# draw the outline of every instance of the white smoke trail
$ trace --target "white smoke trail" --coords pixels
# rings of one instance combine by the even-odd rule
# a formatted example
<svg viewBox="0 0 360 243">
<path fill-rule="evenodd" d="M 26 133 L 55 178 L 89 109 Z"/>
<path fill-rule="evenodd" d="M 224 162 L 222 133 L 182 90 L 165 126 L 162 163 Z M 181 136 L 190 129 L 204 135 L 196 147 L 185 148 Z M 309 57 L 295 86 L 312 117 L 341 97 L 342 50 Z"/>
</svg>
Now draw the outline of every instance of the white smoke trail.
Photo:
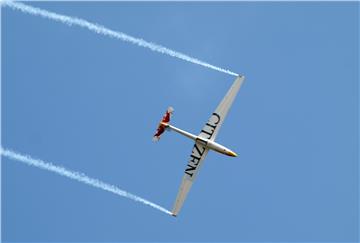
<svg viewBox="0 0 360 243">
<path fill-rule="evenodd" d="M 221 68 L 210 64 L 193 57 L 187 55 L 170 49 L 160 45 L 146 41 L 142 39 L 131 36 L 121 32 L 111 30 L 103 26 L 93 23 L 87 21 L 82 19 L 77 18 L 59 14 L 38 8 L 23 4 L 18 2 L 8 1 L 2 1 L 2 5 L 8 6 L 16 10 L 19 10 L 26 13 L 57 21 L 69 25 L 76 25 L 81 27 L 86 28 L 96 33 L 111 37 L 143 47 L 151 50 L 187 61 L 196 64 L 215 70 L 221 72 L 229 74 L 234 76 L 238 76 L 238 74 L 226 69 Z"/>
<path fill-rule="evenodd" d="M 16 160 L 24 163 L 28 165 L 36 167 L 41 169 L 50 171 L 55 173 L 69 178 L 89 185 L 98 188 L 108 191 L 120 196 L 125 197 L 152 207 L 161 211 L 167 214 L 171 214 L 171 212 L 164 208 L 158 205 L 140 197 L 125 191 L 115 186 L 101 181 L 97 179 L 91 178 L 84 174 L 79 172 L 69 170 L 63 167 L 55 165 L 54 164 L 37 159 L 32 158 L 28 155 L 24 155 L 1 147 L 1 155 L 13 160 Z"/>
</svg>

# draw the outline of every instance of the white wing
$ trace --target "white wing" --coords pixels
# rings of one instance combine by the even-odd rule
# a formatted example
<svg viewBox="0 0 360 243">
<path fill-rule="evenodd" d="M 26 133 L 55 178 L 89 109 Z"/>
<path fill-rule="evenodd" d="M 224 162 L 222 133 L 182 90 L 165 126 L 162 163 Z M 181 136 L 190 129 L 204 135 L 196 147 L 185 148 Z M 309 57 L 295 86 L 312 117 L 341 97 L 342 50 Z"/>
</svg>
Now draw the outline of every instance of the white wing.
<svg viewBox="0 0 360 243">
<path fill-rule="evenodd" d="M 209 149 L 206 146 L 201 140 L 197 140 L 192 150 L 192 153 L 188 162 L 177 197 L 172 211 L 172 215 L 175 216 L 178 214 L 195 179 L 202 165 L 203 161 L 207 154 Z M 212 140 L 215 140 L 216 136 L 236 96 L 244 80 L 244 76 L 239 76 L 235 81 L 221 102 L 204 127 L 199 135 L 201 137 Z"/>
<path fill-rule="evenodd" d="M 188 162 L 187 167 L 185 170 L 185 174 L 183 177 L 177 197 L 172 211 L 172 215 L 175 216 L 178 214 L 182 206 L 191 187 L 193 182 L 197 175 L 198 171 L 199 171 L 203 161 L 207 154 L 209 149 L 204 145 L 200 142 L 196 142 L 192 150 L 189 161 Z"/>
<path fill-rule="evenodd" d="M 229 90 L 221 102 L 218 106 L 215 111 L 211 116 L 206 124 L 201 131 L 199 135 L 201 137 L 212 140 L 216 140 L 215 139 L 221 127 L 236 96 L 243 82 L 245 77 L 243 76 L 238 76 Z"/>
</svg>

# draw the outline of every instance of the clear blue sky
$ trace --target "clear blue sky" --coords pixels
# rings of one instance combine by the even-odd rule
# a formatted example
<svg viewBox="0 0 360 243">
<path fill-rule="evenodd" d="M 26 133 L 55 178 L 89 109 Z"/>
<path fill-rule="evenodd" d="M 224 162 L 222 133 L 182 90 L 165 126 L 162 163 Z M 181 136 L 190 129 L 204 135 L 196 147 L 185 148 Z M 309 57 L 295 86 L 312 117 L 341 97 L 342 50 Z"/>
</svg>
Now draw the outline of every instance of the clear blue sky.
<svg viewBox="0 0 360 243">
<path fill-rule="evenodd" d="M 264 2 L 198 3 L 134 2 L 83 3 L 77 2 L 35 2 L 29 4 L 62 14 L 76 16 L 160 44 L 245 75 L 246 80 L 221 130 L 218 141 L 238 153 L 240 157 L 232 158 L 210 152 L 178 218 L 174 218 L 151 208 L 124 198 L 6 158 L 2 158 L 2 238 L 7 242 L 24 241 L 50 242 L 61 241 L 308 241 L 358 241 L 359 214 L 358 205 L 358 159 L 359 3 Z M 113 184 L 171 209 L 192 147 L 191 141 L 174 133 L 167 133 L 157 145 L 150 140 L 165 109 L 171 104 L 175 109 L 173 124 L 194 133 L 198 133 L 235 78 L 231 76 L 169 57 L 74 26 L 69 26 L 9 9 L 2 8 L 2 146 L 55 163 Z"/>
</svg>

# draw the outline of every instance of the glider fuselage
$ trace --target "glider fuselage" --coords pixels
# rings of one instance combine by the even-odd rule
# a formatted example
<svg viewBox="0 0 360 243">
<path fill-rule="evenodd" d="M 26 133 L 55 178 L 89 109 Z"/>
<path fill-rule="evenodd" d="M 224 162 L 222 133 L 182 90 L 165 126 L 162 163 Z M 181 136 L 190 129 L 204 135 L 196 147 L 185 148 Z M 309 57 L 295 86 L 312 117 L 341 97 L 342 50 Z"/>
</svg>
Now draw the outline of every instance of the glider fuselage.
<svg viewBox="0 0 360 243">
<path fill-rule="evenodd" d="M 188 132 L 178 128 L 167 123 L 162 122 L 161 124 L 167 128 L 177 132 L 193 140 L 197 143 L 203 146 L 219 153 L 221 153 L 229 156 L 236 157 L 237 155 L 236 153 L 222 145 L 211 140 L 212 139 L 207 139 L 203 137 L 199 136 L 197 136 Z"/>
</svg>

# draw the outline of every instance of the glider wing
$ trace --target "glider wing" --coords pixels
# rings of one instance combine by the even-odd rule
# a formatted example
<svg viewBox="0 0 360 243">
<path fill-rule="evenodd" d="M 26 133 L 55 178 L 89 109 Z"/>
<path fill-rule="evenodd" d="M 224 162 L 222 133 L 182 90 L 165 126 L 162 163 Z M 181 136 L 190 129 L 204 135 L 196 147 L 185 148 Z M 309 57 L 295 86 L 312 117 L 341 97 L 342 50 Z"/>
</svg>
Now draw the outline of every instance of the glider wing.
<svg viewBox="0 0 360 243">
<path fill-rule="evenodd" d="M 172 215 L 175 216 L 178 214 L 183 204 L 192 185 L 193 181 L 194 181 L 201 166 L 207 154 L 209 149 L 200 141 L 197 141 L 194 145 L 193 149 L 188 162 L 187 167 L 185 170 L 185 174 L 183 177 L 175 203 L 172 211 Z"/>
<path fill-rule="evenodd" d="M 224 121 L 227 114 L 244 80 L 244 76 L 238 76 L 219 105 L 218 106 L 215 111 L 211 116 L 201 131 L 199 135 L 200 137 L 214 141 L 219 131 L 221 126 Z"/>
<path fill-rule="evenodd" d="M 209 149 L 207 146 L 207 139 L 213 141 L 214 141 L 225 118 L 240 88 L 244 80 L 244 76 L 238 76 L 227 93 L 210 118 L 202 130 L 197 138 L 193 148 L 186 168 L 174 206 L 172 211 L 172 215 L 176 216 L 179 212 L 196 177 L 203 163 L 203 161 L 207 154 Z"/>
</svg>

